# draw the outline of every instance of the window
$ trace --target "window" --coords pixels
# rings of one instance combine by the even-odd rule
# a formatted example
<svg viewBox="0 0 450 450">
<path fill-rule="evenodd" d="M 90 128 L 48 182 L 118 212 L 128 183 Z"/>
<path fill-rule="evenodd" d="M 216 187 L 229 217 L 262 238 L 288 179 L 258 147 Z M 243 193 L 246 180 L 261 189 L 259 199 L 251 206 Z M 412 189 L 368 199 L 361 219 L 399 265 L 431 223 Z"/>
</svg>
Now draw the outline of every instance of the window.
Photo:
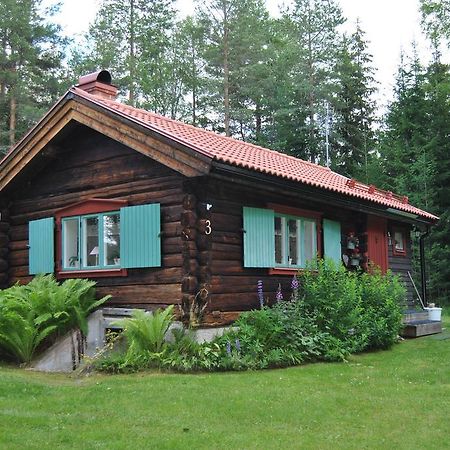
<svg viewBox="0 0 450 450">
<path fill-rule="evenodd" d="M 243 207 L 243 253 L 244 267 L 255 268 L 270 268 L 269 274 L 291 273 L 288 269 L 295 270 L 306 266 L 307 262 L 313 260 L 319 255 L 333 259 L 337 264 L 341 264 L 341 224 L 336 221 L 322 218 L 322 214 L 318 212 L 306 211 L 279 205 L 270 205 L 274 209 L 247 207 Z"/>
<path fill-rule="evenodd" d="M 120 267 L 120 212 L 111 212 L 82 216 L 66 218 L 62 218 L 62 256 L 63 262 L 62 266 L 63 270 L 70 270 L 112 268 Z"/>
<path fill-rule="evenodd" d="M 393 239 L 392 243 L 393 249 L 393 254 L 396 256 L 405 256 L 406 254 L 406 233 L 404 230 L 398 229 L 393 229 Z"/>
<path fill-rule="evenodd" d="M 54 217 L 40 219 L 29 222 L 29 273 L 34 274 L 55 272 L 61 278 L 80 276 L 126 276 L 126 269 L 135 268 L 161 267 L 161 242 L 160 203 L 132 206 L 126 206 L 126 201 L 116 200 L 90 199 L 58 210 Z"/>
<path fill-rule="evenodd" d="M 286 269 L 296 269 L 306 267 L 307 262 L 315 259 L 317 255 L 322 253 L 321 242 L 321 214 L 315 212 L 274 205 L 273 209 L 268 209 L 248 207 L 243 207 L 243 241 L 244 247 L 243 251 L 244 267 L 263 267 L 271 269 L 273 274 L 279 270 L 285 273 Z M 324 234 L 327 256 L 333 257 L 334 249 L 328 244 L 336 239 L 338 248 L 337 257 L 340 261 L 340 224 L 336 222 L 337 233 L 327 234 L 328 227 L 324 228 Z"/>
<path fill-rule="evenodd" d="M 282 267 L 305 267 L 308 261 L 315 260 L 317 253 L 316 220 L 278 214 L 275 213 L 274 219 L 275 253 L 275 265 Z"/>
</svg>

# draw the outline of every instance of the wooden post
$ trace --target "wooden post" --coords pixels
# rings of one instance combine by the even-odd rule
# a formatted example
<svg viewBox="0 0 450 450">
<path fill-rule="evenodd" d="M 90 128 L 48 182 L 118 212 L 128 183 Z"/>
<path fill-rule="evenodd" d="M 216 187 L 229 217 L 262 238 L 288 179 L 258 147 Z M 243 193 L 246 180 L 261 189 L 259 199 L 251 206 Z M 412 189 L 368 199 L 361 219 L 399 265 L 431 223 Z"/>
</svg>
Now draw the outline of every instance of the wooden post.
<svg viewBox="0 0 450 450">
<path fill-rule="evenodd" d="M 195 192 L 200 189 L 192 183 L 186 183 L 185 188 L 186 194 L 183 199 L 183 211 L 181 217 L 183 248 L 183 265 L 184 273 L 182 283 L 182 301 L 183 319 L 188 320 L 191 326 L 198 326 L 202 323 L 202 318 L 207 306 L 210 292 L 211 276 L 210 266 L 211 262 L 211 238 L 212 228 L 210 211 L 206 208 L 204 203 L 200 203 Z"/>
<path fill-rule="evenodd" d="M 188 192 L 184 197 L 182 202 L 183 208 L 181 216 L 181 222 L 182 228 L 181 232 L 182 246 L 183 268 L 183 274 L 181 290 L 182 290 L 182 300 L 181 304 L 182 310 L 182 319 L 190 321 L 192 306 L 195 302 L 195 296 L 198 291 L 199 282 L 197 277 L 198 267 L 197 255 L 198 251 L 196 243 L 197 232 L 196 227 L 197 218 L 196 207 L 197 202 L 194 194 Z M 190 188 L 187 185 L 187 190 Z"/>
</svg>

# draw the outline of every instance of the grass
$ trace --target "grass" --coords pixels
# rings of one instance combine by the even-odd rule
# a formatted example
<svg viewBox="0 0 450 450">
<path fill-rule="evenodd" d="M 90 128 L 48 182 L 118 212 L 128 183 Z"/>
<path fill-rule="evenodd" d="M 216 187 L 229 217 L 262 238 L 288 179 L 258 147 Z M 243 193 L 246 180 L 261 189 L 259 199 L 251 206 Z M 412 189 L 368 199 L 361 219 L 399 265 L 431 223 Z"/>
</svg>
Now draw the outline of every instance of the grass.
<svg viewBox="0 0 450 450">
<path fill-rule="evenodd" d="M 36 373 L 5 366 L 0 366 L 0 449 L 179 449 L 330 449 L 450 449 L 449 419 L 450 405 L 450 318 L 447 314 L 444 334 L 403 342 L 389 351 L 369 353 L 352 357 L 348 363 L 314 364 L 294 368 L 258 372 L 187 375 L 150 373 L 115 376 L 94 375 L 87 378 L 72 378 L 67 376 Z"/>
</svg>

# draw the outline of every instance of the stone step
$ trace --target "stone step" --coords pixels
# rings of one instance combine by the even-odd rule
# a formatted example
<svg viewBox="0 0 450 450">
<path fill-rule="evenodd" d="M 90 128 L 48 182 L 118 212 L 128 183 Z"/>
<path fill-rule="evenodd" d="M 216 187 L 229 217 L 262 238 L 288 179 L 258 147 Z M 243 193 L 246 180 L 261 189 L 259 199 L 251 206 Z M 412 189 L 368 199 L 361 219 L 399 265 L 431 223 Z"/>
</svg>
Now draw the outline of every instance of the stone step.
<svg viewBox="0 0 450 450">
<path fill-rule="evenodd" d="M 434 334 L 442 332 L 442 321 L 421 320 L 417 320 L 405 323 L 403 330 L 401 334 L 404 337 L 413 337 L 411 338 Z"/>
</svg>

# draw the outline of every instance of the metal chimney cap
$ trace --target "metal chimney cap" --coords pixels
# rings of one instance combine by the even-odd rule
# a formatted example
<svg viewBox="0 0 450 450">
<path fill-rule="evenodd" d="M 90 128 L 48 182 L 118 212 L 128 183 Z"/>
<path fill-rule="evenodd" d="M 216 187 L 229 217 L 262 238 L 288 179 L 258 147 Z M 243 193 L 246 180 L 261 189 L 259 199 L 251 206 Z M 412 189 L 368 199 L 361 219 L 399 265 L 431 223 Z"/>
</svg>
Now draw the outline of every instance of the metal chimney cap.
<svg viewBox="0 0 450 450">
<path fill-rule="evenodd" d="M 80 86 L 97 81 L 104 84 L 111 85 L 112 81 L 112 77 L 109 71 L 107 70 L 100 70 L 80 77 L 78 81 L 78 86 Z"/>
</svg>

